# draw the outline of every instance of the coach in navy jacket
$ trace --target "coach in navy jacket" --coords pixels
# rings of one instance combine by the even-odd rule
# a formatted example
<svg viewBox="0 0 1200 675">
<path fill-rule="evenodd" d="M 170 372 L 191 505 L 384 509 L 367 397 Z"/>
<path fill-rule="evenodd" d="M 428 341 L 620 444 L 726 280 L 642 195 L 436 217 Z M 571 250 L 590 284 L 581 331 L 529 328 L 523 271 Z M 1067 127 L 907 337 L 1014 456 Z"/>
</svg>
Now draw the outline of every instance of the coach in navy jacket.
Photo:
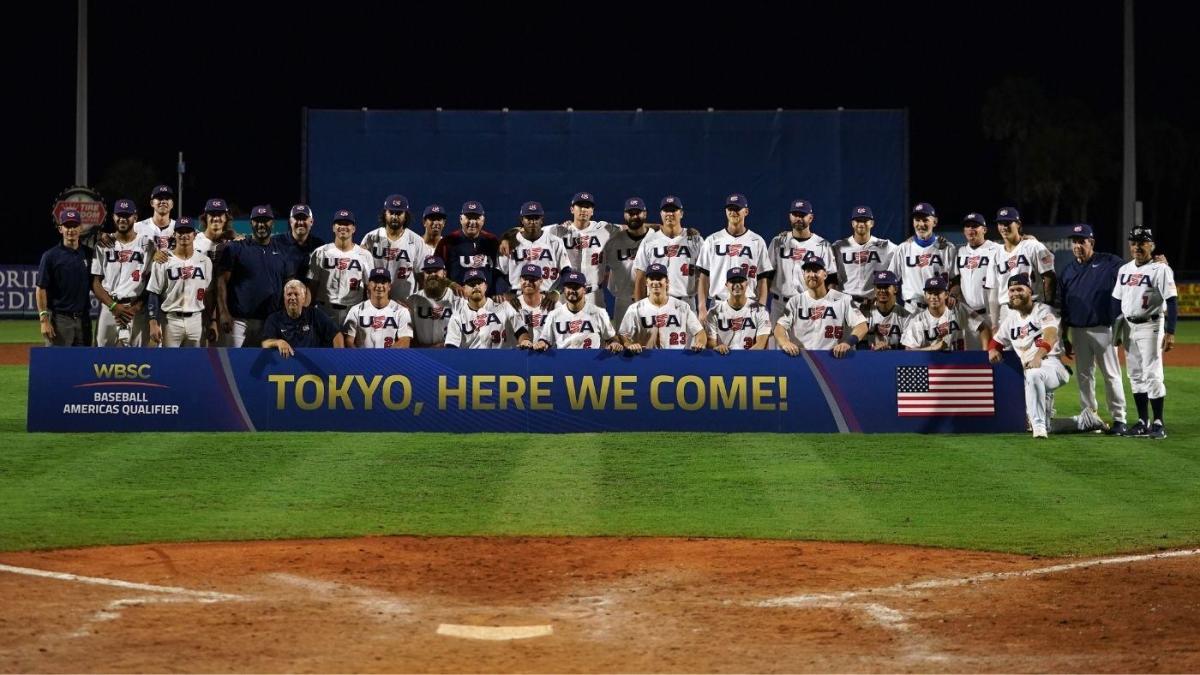
<svg viewBox="0 0 1200 675">
<path fill-rule="evenodd" d="M 499 238 L 484 230 L 485 216 L 482 204 L 476 200 L 463 203 L 460 219 L 460 229 L 442 238 L 436 249 L 436 255 L 445 262 L 452 289 L 456 293 L 462 295 L 462 285 L 466 272 L 471 269 L 480 269 L 487 281 L 487 293 L 489 297 L 507 292 L 510 287 L 506 275 L 500 273 L 498 266 Z"/>
</svg>

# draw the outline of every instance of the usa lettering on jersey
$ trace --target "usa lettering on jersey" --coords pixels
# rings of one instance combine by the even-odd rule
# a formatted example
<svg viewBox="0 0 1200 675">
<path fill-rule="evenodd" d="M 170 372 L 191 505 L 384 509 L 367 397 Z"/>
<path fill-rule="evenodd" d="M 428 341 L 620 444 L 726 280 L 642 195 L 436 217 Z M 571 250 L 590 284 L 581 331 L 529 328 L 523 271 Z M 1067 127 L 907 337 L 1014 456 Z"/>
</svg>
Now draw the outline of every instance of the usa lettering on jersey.
<svg viewBox="0 0 1200 675">
<path fill-rule="evenodd" d="M 189 266 L 180 266 L 182 267 L 169 266 L 166 270 L 167 278 L 172 281 L 179 280 L 202 279 L 206 278 L 203 267 Z"/>
<path fill-rule="evenodd" d="M 937 253 L 926 253 L 914 256 L 906 255 L 904 259 L 906 266 L 912 268 L 925 268 L 933 266 L 941 267 L 945 265 L 942 256 Z"/>
</svg>

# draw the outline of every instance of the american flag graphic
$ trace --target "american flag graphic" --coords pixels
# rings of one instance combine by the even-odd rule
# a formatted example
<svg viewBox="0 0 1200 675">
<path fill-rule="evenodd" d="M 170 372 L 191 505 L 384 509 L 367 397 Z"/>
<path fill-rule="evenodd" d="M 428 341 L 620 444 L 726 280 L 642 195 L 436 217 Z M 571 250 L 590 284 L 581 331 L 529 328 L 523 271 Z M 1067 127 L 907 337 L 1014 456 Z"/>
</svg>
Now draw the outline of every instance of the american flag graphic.
<svg viewBox="0 0 1200 675">
<path fill-rule="evenodd" d="M 349 266 L 349 259 L 345 258 L 337 258 L 337 263 L 336 268 L 342 271 L 347 270 Z"/>
<path fill-rule="evenodd" d="M 666 247 L 666 257 L 673 258 L 678 256 L 680 245 L 670 245 Z"/>
<path fill-rule="evenodd" d="M 582 320 L 574 320 L 569 322 L 569 333 L 577 333 L 581 330 L 583 322 Z"/>
<path fill-rule="evenodd" d="M 993 370 L 988 366 L 903 366 L 896 369 L 896 381 L 898 416 L 930 417 L 935 416 L 989 416 L 995 413 Z"/>
<path fill-rule="evenodd" d="M 384 326 L 386 316 L 378 315 L 371 317 L 371 329 L 382 329 Z"/>
<path fill-rule="evenodd" d="M 180 268 L 180 279 L 189 279 L 193 278 L 195 268 L 190 266 Z"/>
<path fill-rule="evenodd" d="M 740 256 L 744 245 L 740 244 L 729 244 L 727 255 L 730 257 L 735 257 Z"/>
<path fill-rule="evenodd" d="M 926 267 L 930 265 L 932 254 L 922 254 L 918 256 L 918 267 Z"/>
<path fill-rule="evenodd" d="M 803 260 L 807 258 L 808 252 L 807 248 L 793 248 L 790 252 L 789 258 L 793 260 Z"/>
</svg>

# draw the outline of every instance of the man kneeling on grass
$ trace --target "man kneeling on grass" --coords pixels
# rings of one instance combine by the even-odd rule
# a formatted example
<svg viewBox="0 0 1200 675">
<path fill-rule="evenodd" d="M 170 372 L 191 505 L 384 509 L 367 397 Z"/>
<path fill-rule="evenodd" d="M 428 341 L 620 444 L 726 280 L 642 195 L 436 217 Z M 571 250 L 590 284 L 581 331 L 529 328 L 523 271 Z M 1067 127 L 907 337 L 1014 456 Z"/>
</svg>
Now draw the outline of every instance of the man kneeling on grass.
<svg viewBox="0 0 1200 675">
<path fill-rule="evenodd" d="M 293 280 L 284 285 L 284 308 L 269 315 L 263 324 L 263 347 L 277 349 L 284 358 L 292 356 L 296 348 L 328 347 L 344 348 L 344 338 L 335 323 L 322 312 L 314 311 L 310 304 L 308 290 L 302 281 Z"/>
</svg>

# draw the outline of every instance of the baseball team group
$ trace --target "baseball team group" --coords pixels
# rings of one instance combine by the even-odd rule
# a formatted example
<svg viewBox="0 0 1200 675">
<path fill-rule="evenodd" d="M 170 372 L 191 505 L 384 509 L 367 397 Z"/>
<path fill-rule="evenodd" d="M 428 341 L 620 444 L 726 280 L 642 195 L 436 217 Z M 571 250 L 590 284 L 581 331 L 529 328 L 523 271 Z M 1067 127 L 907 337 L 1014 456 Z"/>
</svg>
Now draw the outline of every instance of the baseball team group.
<svg viewBox="0 0 1200 675">
<path fill-rule="evenodd" d="M 596 198 L 587 191 L 573 195 L 567 220 L 549 223 L 539 202 L 524 202 L 500 236 L 485 230 L 486 211 L 479 201 L 466 201 L 458 213 L 459 230 L 445 233 L 449 212 L 437 203 L 423 208 L 420 233 L 408 200 L 399 194 L 386 197 L 373 227 L 359 238 L 356 214 L 342 208 L 331 215 L 333 242 L 314 235 L 315 214 L 307 203 L 290 207 L 286 232 L 274 234 L 275 212 L 268 204 L 250 209 L 251 236 L 235 235 L 227 201 L 209 198 L 200 217 L 173 219 L 174 191 L 162 184 L 150 193 L 151 216 L 141 221 L 133 199 L 113 202 L 111 227 L 83 227 L 79 212 L 67 209 L 56 219 L 62 242 L 43 254 L 37 286 L 40 327 L 46 345 L 81 346 L 96 346 L 251 347 L 275 349 L 286 357 L 303 347 L 596 349 L 635 353 L 646 349 L 781 350 L 794 357 L 804 350 L 828 350 L 840 358 L 852 350 L 987 350 L 993 364 L 1012 349 L 1024 364 L 1027 418 L 1033 438 L 1045 438 L 1052 427 L 1053 392 L 1071 377 L 1061 358 L 1074 359 L 1083 412 L 1069 419 L 1075 430 L 1165 439 L 1163 354 L 1173 348 L 1177 314 L 1175 277 L 1146 226 L 1129 234 L 1129 260 L 1095 250 L 1095 234 L 1088 224 L 1075 225 L 1070 239 L 1075 262 L 1056 272 L 1053 253 L 1023 230 L 1017 208 L 1000 208 L 993 221 L 1000 240 L 988 239 L 988 218 L 976 212 L 961 219 L 966 244 L 958 246 L 937 234 L 938 212 L 930 203 L 918 203 L 911 211 L 913 235 L 900 244 L 872 235 L 875 217 L 869 205 L 852 208 L 846 237 L 831 241 L 813 232 L 814 206 L 803 198 L 789 203 L 789 227 L 768 241 L 748 227 L 750 203 L 742 193 L 725 198 L 723 228 L 706 238 L 684 226 L 684 202 L 674 195 L 660 199 L 656 224 L 641 197 L 625 199 L 622 224 L 593 220 Z M 1127 425 L 1119 346 L 1123 345 L 1138 419 Z M 1103 376 L 1111 425 L 1100 419 L 1096 391 L 1095 370 Z M 102 306 L 95 331 L 91 327 L 89 292 Z"/>
</svg>

